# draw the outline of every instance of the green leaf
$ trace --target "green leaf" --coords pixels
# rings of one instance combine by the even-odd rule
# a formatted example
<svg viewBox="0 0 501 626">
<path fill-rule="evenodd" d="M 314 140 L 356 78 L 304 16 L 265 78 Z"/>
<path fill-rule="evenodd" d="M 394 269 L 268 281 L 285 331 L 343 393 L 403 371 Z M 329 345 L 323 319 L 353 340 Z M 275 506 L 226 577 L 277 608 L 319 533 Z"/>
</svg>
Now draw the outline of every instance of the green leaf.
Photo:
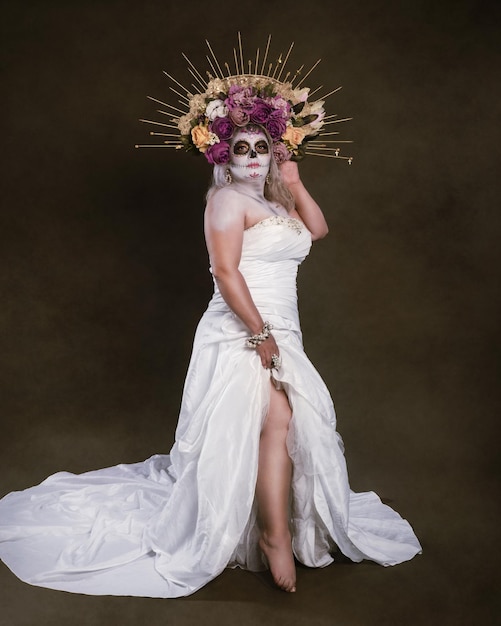
<svg viewBox="0 0 501 626">
<path fill-rule="evenodd" d="M 316 114 L 311 114 L 300 119 L 303 119 L 303 124 L 305 125 L 310 123 L 314 121 L 318 118 L 318 115 Z"/>
</svg>

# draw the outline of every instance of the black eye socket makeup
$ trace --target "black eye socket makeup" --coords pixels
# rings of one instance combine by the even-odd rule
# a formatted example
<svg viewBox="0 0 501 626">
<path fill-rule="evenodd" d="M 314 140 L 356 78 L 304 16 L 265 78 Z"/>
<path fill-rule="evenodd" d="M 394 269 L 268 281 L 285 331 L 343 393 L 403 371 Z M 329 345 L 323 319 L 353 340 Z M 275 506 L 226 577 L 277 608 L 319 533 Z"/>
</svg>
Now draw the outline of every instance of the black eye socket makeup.
<svg viewBox="0 0 501 626">
<path fill-rule="evenodd" d="M 239 155 L 243 155 L 247 154 L 250 149 L 250 145 L 247 142 L 243 141 L 239 141 L 234 145 L 233 150 L 234 154 Z"/>
<path fill-rule="evenodd" d="M 233 148 L 233 153 L 236 155 L 246 155 L 251 149 L 251 145 L 247 142 L 242 140 L 237 142 L 236 142 Z M 265 140 L 261 140 L 256 143 L 253 150 L 259 154 L 268 154 L 269 150 L 267 142 Z"/>
<path fill-rule="evenodd" d="M 260 154 L 268 154 L 269 150 L 268 144 L 267 142 L 263 140 L 256 143 L 255 148 L 256 152 Z"/>
</svg>

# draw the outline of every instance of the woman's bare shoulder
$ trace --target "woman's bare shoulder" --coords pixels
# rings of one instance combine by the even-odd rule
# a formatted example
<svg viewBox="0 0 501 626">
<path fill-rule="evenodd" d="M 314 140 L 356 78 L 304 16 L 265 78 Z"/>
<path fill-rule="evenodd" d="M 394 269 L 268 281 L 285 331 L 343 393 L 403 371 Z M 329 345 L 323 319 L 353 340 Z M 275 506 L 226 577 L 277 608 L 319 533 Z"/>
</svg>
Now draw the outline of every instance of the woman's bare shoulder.
<svg viewBox="0 0 501 626">
<path fill-rule="evenodd" d="M 220 188 L 215 191 L 210 198 L 207 204 L 207 208 L 213 209 L 218 207 L 232 205 L 241 203 L 241 194 L 237 191 L 233 189 L 229 188 Z"/>
<path fill-rule="evenodd" d="M 232 224 L 244 224 L 245 218 L 245 208 L 242 203 L 241 194 L 234 190 L 223 188 L 216 191 L 207 202 L 205 213 L 205 222 L 216 226 L 223 223 L 227 225 Z"/>
</svg>

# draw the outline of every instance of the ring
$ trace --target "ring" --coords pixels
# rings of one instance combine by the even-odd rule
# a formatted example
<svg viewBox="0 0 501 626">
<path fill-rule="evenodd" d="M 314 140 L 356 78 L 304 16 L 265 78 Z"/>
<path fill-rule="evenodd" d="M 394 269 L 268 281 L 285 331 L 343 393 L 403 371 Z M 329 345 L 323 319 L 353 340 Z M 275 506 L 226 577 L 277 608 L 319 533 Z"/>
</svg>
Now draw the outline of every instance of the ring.
<svg viewBox="0 0 501 626">
<path fill-rule="evenodd" d="M 281 365 L 281 359 L 279 355 L 275 354 L 274 353 L 271 357 L 271 368 L 274 369 L 279 369 Z"/>
</svg>

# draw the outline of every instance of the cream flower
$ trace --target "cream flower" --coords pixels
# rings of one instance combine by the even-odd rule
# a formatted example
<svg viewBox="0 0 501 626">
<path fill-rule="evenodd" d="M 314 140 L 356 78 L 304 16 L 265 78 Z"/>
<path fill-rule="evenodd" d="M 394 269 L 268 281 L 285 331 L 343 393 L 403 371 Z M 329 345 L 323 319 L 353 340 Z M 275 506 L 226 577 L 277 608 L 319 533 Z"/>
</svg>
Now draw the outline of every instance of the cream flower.
<svg viewBox="0 0 501 626">
<path fill-rule="evenodd" d="M 190 115 L 195 116 L 204 112 L 205 108 L 205 97 L 200 94 L 195 94 L 190 100 Z"/>
<path fill-rule="evenodd" d="M 217 117 L 226 117 L 228 114 L 228 109 L 222 100 L 216 99 L 208 103 L 206 109 L 205 114 L 211 122 Z"/>
<path fill-rule="evenodd" d="M 186 135 L 190 133 L 191 129 L 191 121 L 192 117 L 189 113 L 185 115 L 181 116 L 177 122 L 179 130 L 182 135 Z"/>
<path fill-rule="evenodd" d="M 205 95 L 209 98 L 213 98 L 221 93 L 225 93 L 228 88 L 227 81 L 219 78 L 215 78 L 208 83 L 207 88 Z"/>
</svg>

